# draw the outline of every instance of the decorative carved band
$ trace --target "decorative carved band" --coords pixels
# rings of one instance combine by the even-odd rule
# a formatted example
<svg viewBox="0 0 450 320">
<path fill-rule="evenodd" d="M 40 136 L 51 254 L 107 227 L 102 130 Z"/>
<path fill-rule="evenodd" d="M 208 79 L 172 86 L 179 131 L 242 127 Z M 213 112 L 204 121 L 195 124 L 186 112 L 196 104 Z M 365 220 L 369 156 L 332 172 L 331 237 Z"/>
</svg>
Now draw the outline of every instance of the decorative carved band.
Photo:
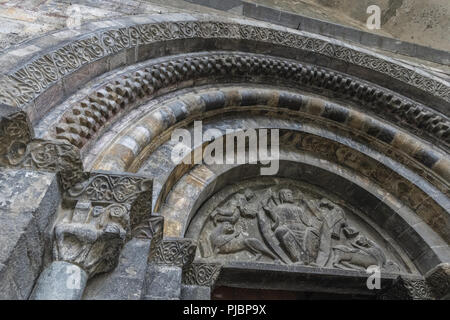
<svg viewBox="0 0 450 320">
<path fill-rule="evenodd" d="M 394 282 L 392 286 L 385 291 L 380 294 L 379 298 L 383 300 L 432 300 L 433 298 L 431 291 L 424 279 L 415 279 L 399 276 Z"/>
<path fill-rule="evenodd" d="M 442 263 L 437 266 L 428 272 L 426 276 L 426 281 L 432 291 L 434 295 L 437 299 L 450 299 L 450 263 Z"/>
<path fill-rule="evenodd" d="M 191 264 L 194 258 L 196 249 L 196 241 L 192 239 L 164 239 L 155 251 L 154 255 L 150 257 L 152 262 L 156 264 L 161 264 L 173 266 L 183 267 Z"/>
<path fill-rule="evenodd" d="M 84 174 L 87 176 L 85 180 L 76 184 L 66 191 L 64 198 L 66 200 L 86 201 L 93 202 L 128 204 L 130 212 L 130 224 L 133 229 L 141 224 L 143 220 L 151 214 L 152 180 L 146 177 L 127 174 L 121 174 L 102 172 L 91 172 Z"/>
<path fill-rule="evenodd" d="M 186 267 L 183 271 L 183 283 L 189 285 L 208 286 L 213 287 L 220 273 L 222 264 L 217 263 L 208 263 L 194 262 Z"/>
<path fill-rule="evenodd" d="M 101 58 L 131 47 L 168 40 L 200 38 L 242 39 L 246 40 L 257 41 L 299 49 L 320 54 L 337 59 L 381 73 L 429 93 L 446 101 L 450 101 L 450 87 L 443 82 L 433 79 L 402 65 L 344 46 L 329 42 L 325 40 L 306 36 L 302 34 L 250 25 L 213 21 L 187 21 L 185 22 L 168 22 L 138 25 L 103 31 L 65 45 L 57 50 L 41 56 L 30 62 L 17 71 L 0 79 L 0 102 L 16 106 L 22 106 L 38 96 L 55 82 L 85 65 Z"/>
<path fill-rule="evenodd" d="M 133 203 L 138 197 L 140 193 L 145 192 L 151 193 L 152 187 L 152 180 L 145 177 L 123 174 L 119 174 L 103 172 L 91 172 L 87 178 L 87 179 L 73 186 L 66 191 L 66 198 L 73 199 L 106 202 L 129 203 Z"/>
<path fill-rule="evenodd" d="M 0 166 L 59 172 L 61 179 L 63 189 L 67 189 L 73 184 L 82 180 L 84 176 L 83 171 L 83 167 L 78 148 L 66 142 L 60 141 L 33 139 L 33 132 L 26 114 L 22 111 L 9 113 L 8 110 L 15 109 L 7 106 L 0 106 L 5 114 L 3 114 L 0 120 Z"/>
<path fill-rule="evenodd" d="M 256 79 L 266 77 L 298 86 L 327 91 L 334 95 L 338 94 L 361 104 L 384 116 L 390 121 L 408 129 L 421 130 L 434 139 L 436 143 L 450 143 L 450 122 L 440 114 L 388 90 L 340 73 L 314 66 L 303 65 L 294 61 L 259 55 L 230 53 L 230 54 L 214 54 L 186 57 L 154 65 L 122 75 L 119 80 L 107 84 L 75 105 L 65 113 L 56 127 L 55 137 L 68 141 L 80 148 L 114 116 L 139 98 L 152 95 L 158 90 L 181 82 L 204 77 L 222 77 L 227 74 L 231 77 L 240 77 L 244 76 Z"/>
</svg>

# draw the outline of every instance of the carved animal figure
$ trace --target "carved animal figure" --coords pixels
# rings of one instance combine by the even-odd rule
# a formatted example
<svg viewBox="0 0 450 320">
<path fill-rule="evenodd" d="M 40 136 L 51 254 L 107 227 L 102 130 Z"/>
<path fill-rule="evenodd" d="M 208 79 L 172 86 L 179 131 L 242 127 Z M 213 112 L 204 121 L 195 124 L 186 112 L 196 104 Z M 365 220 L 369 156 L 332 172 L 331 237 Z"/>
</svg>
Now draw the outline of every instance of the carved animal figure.
<svg viewBox="0 0 450 320">
<path fill-rule="evenodd" d="M 386 264 L 387 260 L 383 252 L 374 242 L 362 235 L 360 235 L 351 243 L 352 247 L 340 245 L 333 247 L 334 256 L 332 264 L 335 267 L 343 269 L 365 270 L 372 265 L 376 265 L 381 268 Z"/>
<path fill-rule="evenodd" d="M 241 233 L 236 231 L 234 225 L 229 222 L 222 222 L 212 232 L 210 236 L 210 241 L 212 246 L 214 257 L 218 254 L 230 254 L 246 250 L 255 255 L 257 261 L 264 255 L 275 260 L 277 259 L 271 252 L 267 250 L 262 242 L 255 238 L 245 238 Z"/>
<path fill-rule="evenodd" d="M 240 212 L 238 208 L 238 203 L 236 200 L 232 199 L 225 203 L 226 204 L 212 212 L 210 216 L 213 221 L 215 225 L 222 222 L 230 222 L 231 224 L 235 224 L 238 220 L 240 216 Z"/>
</svg>

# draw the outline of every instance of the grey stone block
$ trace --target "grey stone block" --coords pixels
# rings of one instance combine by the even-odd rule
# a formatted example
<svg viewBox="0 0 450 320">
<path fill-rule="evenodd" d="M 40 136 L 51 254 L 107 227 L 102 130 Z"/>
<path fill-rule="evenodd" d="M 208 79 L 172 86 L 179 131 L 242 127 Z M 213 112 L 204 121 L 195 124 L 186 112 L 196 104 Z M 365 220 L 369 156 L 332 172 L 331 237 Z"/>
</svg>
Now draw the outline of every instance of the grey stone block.
<svg viewBox="0 0 450 320">
<path fill-rule="evenodd" d="M 146 300 L 180 300 L 181 290 L 182 270 L 180 267 L 160 265 L 149 265 L 146 278 L 145 289 L 143 298 Z"/>
<path fill-rule="evenodd" d="M 0 241 L 1 245 L 0 250 L 0 271 L 0 299 L 27 299 L 42 268 L 45 248 L 49 247 L 48 240 L 45 236 L 49 226 L 52 224 L 55 212 L 60 201 L 60 193 L 56 173 L 35 172 L 26 170 L 17 170 L 1 169 L 0 174 Z"/>
<path fill-rule="evenodd" d="M 133 239 L 126 243 L 121 253 L 118 266 L 110 273 L 102 274 L 97 276 L 90 281 L 84 293 L 83 299 L 88 300 L 116 300 L 120 299 L 133 300 L 138 300 L 141 298 L 147 267 L 147 260 L 150 248 L 151 240 L 147 239 Z"/>
<path fill-rule="evenodd" d="M 181 299 L 184 300 L 210 300 L 211 298 L 211 291 L 210 287 L 206 286 L 186 285 L 182 285 L 181 290 Z"/>
</svg>

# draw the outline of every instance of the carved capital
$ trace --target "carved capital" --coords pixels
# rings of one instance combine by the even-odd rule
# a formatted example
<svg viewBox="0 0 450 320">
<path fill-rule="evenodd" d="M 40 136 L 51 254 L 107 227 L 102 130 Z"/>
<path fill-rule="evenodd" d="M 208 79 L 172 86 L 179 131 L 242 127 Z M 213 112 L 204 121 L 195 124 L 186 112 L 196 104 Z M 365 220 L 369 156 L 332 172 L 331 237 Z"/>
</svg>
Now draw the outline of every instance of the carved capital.
<svg viewBox="0 0 450 320">
<path fill-rule="evenodd" d="M 438 299 L 450 299 L 450 263 L 443 263 L 438 265 L 427 273 L 425 277 L 426 281 L 434 295 Z"/>
<path fill-rule="evenodd" d="M 152 223 L 152 236 L 161 237 L 162 231 L 162 220 L 150 218 L 151 208 L 152 180 L 141 176 L 99 172 L 85 173 L 86 179 L 74 185 L 65 191 L 59 219 L 54 229 L 54 259 L 73 263 L 83 268 L 91 277 L 99 273 L 111 271 L 117 265 L 120 253 L 124 244 L 132 235 L 132 229 L 142 230 L 142 226 L 145 222 L 147 216 Z"/>
<path fill-rule="evenodd" d="M 187 285 L 207 286 L 212 287 L 215 283 L 220 273 L 222 264 L 218 263 L 210 263 L 194 262 L 187 266 L 183 271 L 183 283 Z"/>
<path fill-rule="evenodd" d="M 97 171 L 99 172 L 91 172 L 86 174 L 86 179 L 76 184 L 66 191 L 64 197 L 65 201 L 78 200 L 105 203 L 113 203 L 128 204 L 130 207 L 130 222 L 132 230 L 140 224 L 151 212 L 152 186 L 152 180 L 141 176 L 129 174 L 119 174 Z"/>
<path fill-rule="evenodd" d="M 191 239 L 164 239 L 156 249 L 153 255 L 150 256 L 151 261 L 156 264 L 168 265 L 173 266 L 181 267 L 185 267 L 192 263 L 194 258 L 197 245 L 195 240 Z"/>
<path fill-rule="evenodd" d="M 77 182 L 82 180 L 84 176 L 83 171 L 83 167 L 78 148 L 66 142 L 47 140 L 33 139 L 33 131 L 27 116 L 25 112 L 21 111 L 17 112 L 17 109 L 6 106 L 0 106 L 2 110 L 0 114 L 0 166 L 40 170 L 60 173 L 63 190 L 66 189 Z"/>
<path fill-rule="evenodd" d="M 130 229 L 130 224 L 129 205 L 116 203 L 105 206 L 95 206 L 90 202 L 86 202 L 78 201 L 72 215 L 68 215 L 61 221 L 56 224 L 54 232 L 54 243 L 53 252 L 55 261 L 63 261 L 75 264 L 83 268 L 88 274 L 90 278 L 96 274 L 110 271 L 117 265 L 120 252 L 125 242 Z"/>
<path fill-rule="evenodd" d="M 431 291 L 429 287 L 424 279 L 414 278 L 410 278 L 399 276 L 394 282 L 392 286 L 380 294 L 379 298 L 382 300 L 432 300 L 433 298 Z"/>
</svg>

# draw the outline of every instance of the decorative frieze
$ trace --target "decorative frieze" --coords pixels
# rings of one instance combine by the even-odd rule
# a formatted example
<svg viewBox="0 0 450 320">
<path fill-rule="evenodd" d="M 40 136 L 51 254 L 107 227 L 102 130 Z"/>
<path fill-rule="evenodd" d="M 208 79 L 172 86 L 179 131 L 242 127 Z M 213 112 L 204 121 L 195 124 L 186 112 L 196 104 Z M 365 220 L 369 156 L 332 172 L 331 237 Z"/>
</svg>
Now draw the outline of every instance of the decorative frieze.
<svg viewBox="0 0 450 320">
<path fill-rule="evenodd" d="M 191 264 L 194 258 L 196 249 L 196 241 L 192 239 L 164 239 L 156 249 L 153 256 L 150 257 L 151 261 L 156 264 L 183 267 Z"/>
<path fill-rule="evenodd" d="M 218 263 L 213 263 L 193 262 L 186 267 L 183 271 L 183 283 L 187 285 L 205 286 L 212 287 L 215 283 L 220 273 L 222 264 Z"/>
<path fill-rule="evenodd" d="M 429 287 L 424 279 L 412 278 L 408 278 L 403 276 L 399 276 L 394 282 L 392 286 L 386 290 L 385 290 L 378 296 L 382 300 L 432 300 L 433 298 L 431 291 Z"/>
<path fill-rule="evenodd" d="M 141 176 L 126 174 L 116 174 L 104 172 L 91 172 L 85 174 L 86 179 L 74 185 L 66 191 L 64 197 L 65 201 L 74 200 L 78 200 L 97 202 L 128 204 L 130 212 L 130 223 L 133 228 L 138 226 L 151 212 L 152 180 Z"/>
<path fill-rule="evenodd" d="M 318 67 L 301 64 L 294 61 L 260 55 L 227 53 L 184 57 L 131 71 L 108 83 L 67 110 L 57 125 L 53 134 L 56 138 L 64 140 L 81 148 L 117 114 L 139 98 L 148 97 L 163 88 L 187 81 L 207 77 L 230 75 L 230 80 L 244 76 L 256 79 L 264 77 L 298 86 L 328 91 L 333 95 L 338 94 L 366 106 L 391 121 L 408 129 L 418 128 L 438 142 L 450 144 L 450 122 L 442 115 L 386 89 L 382 88 L 343 74 Z"/>
<path fill-rule="evenodd" d="M 16 106 L 21 106 L 29 102 L 46 90 L 49 86 L 66 75 L 93 61 L 128 48 L 151 43 L 179 39 L 205 38 L 240 39 L 257 41 L 299 49 L 320 54 L 372 70 L 381 73 L 429 93 L 446 101 L 450 101 L 450 87 L 444 82 L 426 76 L 407 67 L 355 49 L 330 42 L 324 39 L 313 38 L 302 34 L 250 25 L 231 23 L 219 21 L 180 21 L 178 22 L 167 22 L 137 25 L 98 32 L 67 44 L 56 50 L 39 57 L 25 65 L 20 69 L 0 80 L 0 102 Z"/>
</svg>

